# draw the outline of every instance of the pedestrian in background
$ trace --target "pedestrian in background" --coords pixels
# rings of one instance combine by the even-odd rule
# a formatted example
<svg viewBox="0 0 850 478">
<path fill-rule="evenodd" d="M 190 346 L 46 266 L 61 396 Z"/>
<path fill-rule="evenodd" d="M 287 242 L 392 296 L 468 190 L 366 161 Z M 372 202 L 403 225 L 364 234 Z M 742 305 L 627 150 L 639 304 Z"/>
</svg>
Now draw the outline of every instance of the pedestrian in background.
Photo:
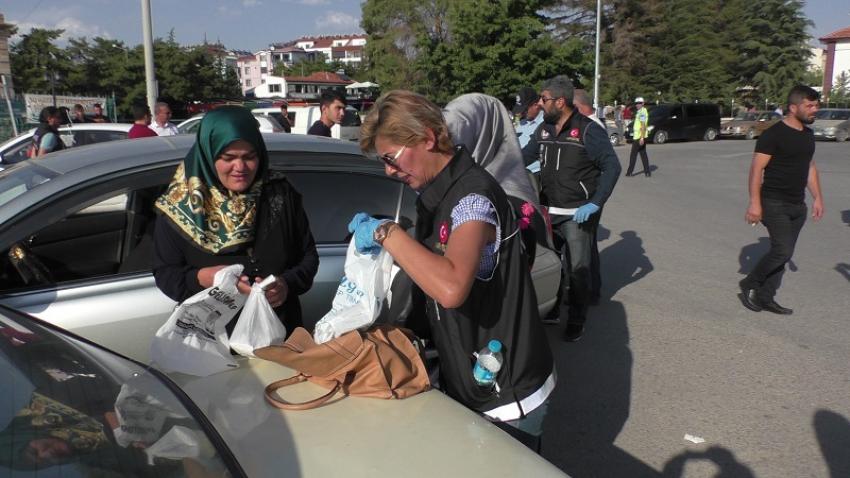
<svg viewBox="0 0 850 478">
<path fill-rule="evenodd" d="M 745 307 L 756 312 L 764 310 L 778 314 L 789 315 L 793 313 L 792 309 L 780 306 L 774 299 L 784 273 L 786 263 L 791 259 L 800 232 L 806 220 L 805 190 L 807 186 L 813 198 L 812 217 L 817 221 L 824 215 L 824 206 L 817 169 L 813 157 L 815 150 L 814 134 L 807 125 L 813 123 L 819 107 L 819 93 L 810 87 L 799 85 L 792 88 L 787 98 L 787 113 L 784 119 L 767 129 L 757 140 L 749 176 L 749 204 L 746 214 L 746 221 L 754 226 L 760 221 L 766 226 L 770 239 L 770 249 L 751 272 L 740 282 L 742 293 L 740 297 Z"/>
<path fill-rule="evenodd" d="M 566 323 L 563 340 L 576 341 L 582 336 L 588 308 L 591 300 L 591 259 L 599 213 L 613 190 L 621 171 L 619 161 L 604 129 L 592 120 L 578 112 L 574 105 L 574 89 L 570 78 L 561 75 L 544 82 L 539 100 L 544 112 L 544 121 L 530 141 L 529 148 L 538 152 L 541 168 L 541 203 L 549 208 L 555 237 L 563 243 L 562 254 L 562 265 L 565 274 L 559 306 L 559 318 Z"/>
<path fill-rule="evenodd" d="M 91 121 L 97 123 L 104 123 L 109 122 L 109 119 L 103 115 L 103 109 L 101 103 L 94 103 L 93 108 L 94 113 L 91 118 Z"/>
<path fill-rule="evenodd" d="M 128 138 L 133 139 L 157 136 L 156 132 L 152 130 L 149 126 L 152 120 L 150 110 L 148 105 L 138 104 L 133 106 L 133 111 L 134 123 L 128 133 Z"/>
<path fill-rule="evenodd" d="M 346 105 L 346 99 L 341 93 L 335 90 L 327 90 L 322 93 L 320 101 L 320 107 L 321 117 L 308 130 L 309 135 L 332 137 L 331 127 L 342 122 Z"/>
<path fill-rule="evenodd" d="M 43 156 L 51 152 L 65 149 L 65 146 L 61 139 L 58 129 L 62 122 L 60 109 L 52 106 L 49 106 L 42 109 L 39 116 L 39 125 L 34 134 L 28 155 L 31 158 Z"/>
<path fill-rule="evenodd" d="M 281 117 L 279 122 L 285 133 L 291 133 L 291 129 L 292 125 L 288 115 L 288 103 L 284 100 L 280 106 Z"/>
<path fill-rule="evenodd" d="M 171 107 L 166 102 L 157 102 L 154 107 L 155 113 L 155 118 L 150 128 L 159 136 L 170 136 L 179 134 L 177 127 L 169 121 L 172 115 Z"/>
<path fill-rule="evenodd" d="M 519 142 L 520 148 L 524 148 L 528 143 L 532 135 L 543 121 L 543 115 L 538 100 L 539 96 L 536 90 L 530 87 L 522 87 L 517 94 L 512 113 L 519 116 L 519 121 L 516 128 L 516 132 Z"/>
<path fill-rule="evenodd" d="M 597 214 L 598 218 L 594 227 L 591 256 L 591 286 L 590 305 L 598 304 L 601 294 L 601 272 L 598 245 L 598 226 L 601 221 L 602 209 L 601 207 Z M 593 120 L 605 129 L 604 123 L 596 115 L 592 105 L 591 100 L 585 89 L 576 89 L 573 102 L 580 113 Z"/>
<path fill-rule="evenodd" d="M 80 104 L 75 104 L 73 108 L 73 112 L 72 123 L 86 123 L 91 122 L 85 117 L 84 107 Z"/>
<path fill-rule="evenodd" d="M 635 106 L 636 110 L 633 123 L 633 138 L 630 156 L 629 165 L 627 169 L 626 176 L 633 176 L 638 153 L 640 154 L 645 176 L 650 178 L 651 174 L 648 157 L 646 150 L 646 143 L 648 136 L 648 125 L 649 115 L 648 111 L 644 105 L 644 99 L 638 96 L 635 100 Z"/>
</svg>

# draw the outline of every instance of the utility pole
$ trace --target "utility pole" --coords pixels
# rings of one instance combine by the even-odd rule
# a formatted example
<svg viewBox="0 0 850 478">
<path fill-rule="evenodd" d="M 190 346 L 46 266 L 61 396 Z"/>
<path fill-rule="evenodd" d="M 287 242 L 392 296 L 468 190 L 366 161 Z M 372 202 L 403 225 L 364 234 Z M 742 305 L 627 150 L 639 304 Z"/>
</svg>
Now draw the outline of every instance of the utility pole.
<svg viewBox="0 0 850 478">
<path fill-rule="evenodd" d="M 600 43 L 601 21 L 601 0 L 597 0 L 596 31 L 595 60 L 594 92 L 593 106 L 596 114 L 599 115 L 599 92 L 600 70 Z"/>
<path fill-rule="evenodd" d="M 147 102 L 151 112 L 153 113 L 156 100 L 158 96 L 155 75 L 155 70 L 153 52 L 152 25 L 151 16 L 150 0 L 141 0 L 142 14 L 143 39 L 145 68 Z"/>
</svg>

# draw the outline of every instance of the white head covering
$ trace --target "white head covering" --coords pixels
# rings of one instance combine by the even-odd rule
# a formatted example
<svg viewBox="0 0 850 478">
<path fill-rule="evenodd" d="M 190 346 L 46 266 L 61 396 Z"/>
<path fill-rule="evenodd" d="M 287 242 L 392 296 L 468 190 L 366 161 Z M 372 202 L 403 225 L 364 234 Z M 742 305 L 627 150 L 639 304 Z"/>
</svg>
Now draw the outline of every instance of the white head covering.
<svg viewBox="0 0 850 478">
<path fill-rule="evenodd" d="M 442 111 L 454 144 L 463 145 L 469 150 L 474 161 L 483 167 L 497 180 L 508 195 L 516 197 L 530 203 L 539 211 L 539 200 L 530 180 L 522 158 L 522 154 L 511 116 L 501 102 L 493 97 L 479 93 L 463 94 L 449 102 Z"/>
</svg>

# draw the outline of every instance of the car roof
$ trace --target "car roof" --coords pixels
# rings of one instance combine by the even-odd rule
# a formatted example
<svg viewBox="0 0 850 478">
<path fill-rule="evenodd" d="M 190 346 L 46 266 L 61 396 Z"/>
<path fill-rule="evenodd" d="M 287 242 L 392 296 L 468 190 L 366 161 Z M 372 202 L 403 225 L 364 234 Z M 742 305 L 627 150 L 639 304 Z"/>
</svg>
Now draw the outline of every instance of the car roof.
<svg viewBox="0 0 850 478">
<path fill-rule="evenodd" d="M 77 123 L 79 124 L 62 125 L 58 128 L 60 132 L 65 132 L 78 130 L 101 131 L 111 131 L 128 132 L 133 125 L 130 123 Z M 22 139 L 31 137 L 38 127 L 35 127 L 22 132 L 17 136 L 11 138 L 0 144 L 0 150 L 3 150 L 8 145 L 16 144 Z"/>
<path fill-rule="evenodd" d="M 0 180 L 17 175 L 28 177 L 35 171 L 46 169 L 55 173 L 55 177 L 29 190 L 0 207 L 0 224 L 15 216 L 19 211 L 77 184 L 82 184 L 95 178 L 150 166 L 155 167 L 171 163 L 185 157 L 195 140 L 195 135 L 182 135 L 111 141 L 71 148 L 14 164 L 0 173 Z M 274 156 L 275 164 L 283 164 L 290 167 L 343 170 L 382 174 L 384 165 L 378 160 L 365 160 L 356 143 L 317 136 L 276 133 L 262 133 L 269 153 L 280 153 Z M 285 153 L 300 153 L 289 157 Z M 334 156 L 322 157 L 323 153 Z"/>
</svg>

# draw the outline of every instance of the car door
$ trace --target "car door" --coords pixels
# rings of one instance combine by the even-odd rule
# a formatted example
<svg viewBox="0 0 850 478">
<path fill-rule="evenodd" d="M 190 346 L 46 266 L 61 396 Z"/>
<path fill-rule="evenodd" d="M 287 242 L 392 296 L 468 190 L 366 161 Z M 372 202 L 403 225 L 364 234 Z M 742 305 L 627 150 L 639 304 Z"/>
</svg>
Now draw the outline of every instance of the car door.
<svg viewBox="0 0 850 478">
<path fill-rule="evenodd" d="M 173 176 L 174 164 L 149 170 L 126 174 L 67 193 L 45 205 L 36 205 L 18 216 L 11 230 L 15 240 L 5 240 L 0 263 L 0 302 L 28 313 L 135 358 L 146 358 L 149 340 L 173 310 L 175 303 L 157 289 L 150 268 L 153 227 L 153 202 Z M 110 312 L 92 315 L 94 310 Z"/>
<path fill-rule="evenodd" d="M 382 175 L 330 170 L 288 170 L 287 176 L 296 189 L 300 192 L 320 257 L 320 265 L 311 290 L 301 298 L 304 324 L 309 329 L 329 310 L 340 280 L 344 275 L 344 266 L 350 235 L 346 227 L 356 213 L 365 212 L 375 217 L 403 221 L 399 216 L 400 202 L 404 184 Z"/>
</svg>

